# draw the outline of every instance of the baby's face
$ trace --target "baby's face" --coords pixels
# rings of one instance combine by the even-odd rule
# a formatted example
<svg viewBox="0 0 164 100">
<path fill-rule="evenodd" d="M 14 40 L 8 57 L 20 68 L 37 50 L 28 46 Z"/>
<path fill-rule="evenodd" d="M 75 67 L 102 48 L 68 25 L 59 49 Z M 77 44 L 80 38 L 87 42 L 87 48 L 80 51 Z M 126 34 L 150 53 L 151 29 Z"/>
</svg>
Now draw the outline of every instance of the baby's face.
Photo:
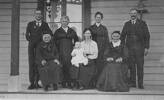
<svg viewBox="0 0 164 100">
<path fill-rule="evenodd" d="M 46 35 L 43 35 L 43 41 L 46 43 L 50 42 L 51 38 L 52 37 L 48 34 L 44 34 Z"/>
<path fill-rule="evenodd" d="M 75 48 L 80 48 L 81 46 L 82 45 L 78 42 L 75 43 Z"/>
</svg>

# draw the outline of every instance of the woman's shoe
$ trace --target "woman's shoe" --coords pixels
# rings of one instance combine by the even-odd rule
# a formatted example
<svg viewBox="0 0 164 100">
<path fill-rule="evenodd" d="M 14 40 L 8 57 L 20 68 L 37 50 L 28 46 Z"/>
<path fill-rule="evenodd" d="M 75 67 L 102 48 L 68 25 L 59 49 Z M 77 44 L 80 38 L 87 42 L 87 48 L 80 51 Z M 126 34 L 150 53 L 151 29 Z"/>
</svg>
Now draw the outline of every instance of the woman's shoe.
<svg viewBox="0 0 164 100">
<path fill-rule="evenodd" d="M 80 86 L 79 89 L 80 90 L 84 90 L 85 89 L 84 86 Z"/>
<path fill-rule="evenodd" d="M 34 84 L 31 84 L 28 88 L 29 90 L 34 89 L 36 88 Z"/>
<path fill-rule="evenodd" d="M 57 84 L 53 84 L 53 90 L 58 90 Z"/>
<path fill-rule="evenodd" d="M 38 88 L 42 88 L 39 84 L 35 84 L 35 88 L 38 89 Z"/>
<path fill-rule="evenodd" d="M 44 91 L 48 91 L 48 87 L 50 87 L 48 85 L 44 87 Z"/>
</svg>

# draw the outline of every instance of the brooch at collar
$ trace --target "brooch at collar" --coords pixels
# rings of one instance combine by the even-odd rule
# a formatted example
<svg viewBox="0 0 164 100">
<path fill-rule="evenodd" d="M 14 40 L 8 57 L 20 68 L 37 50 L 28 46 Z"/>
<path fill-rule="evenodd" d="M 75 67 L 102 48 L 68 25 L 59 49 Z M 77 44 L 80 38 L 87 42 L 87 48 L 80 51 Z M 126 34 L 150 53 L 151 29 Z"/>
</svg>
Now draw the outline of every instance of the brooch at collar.
<svg viewBox="0 0 164 100">
<path fill-rule="evenodd" d="M 36 29 L 36 25 L 34 25 L 34 29 Z"/>
</svg>

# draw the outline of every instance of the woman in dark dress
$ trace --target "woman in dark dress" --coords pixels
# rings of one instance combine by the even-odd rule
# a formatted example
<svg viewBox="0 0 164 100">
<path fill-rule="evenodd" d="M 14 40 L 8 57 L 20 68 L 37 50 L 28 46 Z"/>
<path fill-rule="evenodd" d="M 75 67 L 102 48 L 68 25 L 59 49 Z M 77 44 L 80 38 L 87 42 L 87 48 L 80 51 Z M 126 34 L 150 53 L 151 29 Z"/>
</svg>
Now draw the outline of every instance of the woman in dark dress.
<svg viewBox="0 0 164 100">
<path fill-rule="evenodd" d="M 95 15 L 95 25 L 94 23 L 91 27 L 90 25 L 90 28 L 92 32 L 92 39 L 96 42 L 98 46 L 98 51 L 99 49 L 98 54 L 98 58 L 96 60 L 96 64 L 97 74 L 93 80 L 92 85 L 94 87 L 95 87 L 95 83 L 97 79 L 103 68 L 104 64 L 103 56 L 104 54 L 105 48 L 109 43 L 109 39 L 108 32 L 107 28 L 103 25 L 101 23 L 103 19 L 103 14 L 100 12 L 96 12 Z"/>
<path fill-rule="evenodd" d="M 89 85 L 91 80 L 95 74 L 95 61 L 93 61 L 97 58 L 98 54 L 98 50 L 97 43 L 91 39 L 91 30 L 87 28 L 88 29 L 85 29 L 83 33 L 84 39 L 81 43 L 81 46 L 84 50 L 84 56 L 88 58 L 88 64 L 86 65 L 82 65 L 78 67 L 76 67 L 72 66 L 71 71 L 71 78 L 74 79 L 78 80 L 79 85 L 79 89 L 81 90 L 90 88 L 90 86 Z"/>
<path fill-rule="evenodd" d="M 120 36 L 120 32 L 118 31 L 114 31 L 111 36 L 112 38 L 112 43 L 111 41 L 105 52 L 104 56 L 106 63 L 104 68 L 97 82 L 97 84 L 96 86 L 98 90 L 103 91 L 108 91 L 125 92 L 129 91 L 129 86 L 128 88 L 126 77 L 127 77 L 127 73 L 128 69 L 126 63 L 128 55 L 128 52 L 124 45 L 121 43 Z"/>
<path fill-rule="evenodd" d="M 53 89 L 56 90 L 57 90 L 58 87 L 57 86 L 58 84 L 61 80 L 60 76 L 61 72 L 61 66 L 58 59 L 59 59 L 59 58 L 56 46 L 55 45 L 52 41 L 51 39 L 51 35 L 49 34 L 44 34 L 43 37 L 43 41 L 37 46 L 36 53 L 36 62 L 38 66 L 39 71 L 40 79 L 44 87 L 45 92 L 46 91 L 48 90 L 48 86 L 51 84 L 53 84 Z"/>
<path fill-rule="evenodd" d="M 67 16 L 62 16 L 61 21 L 61 27 L 55 31 L 54 36 L 54 40 L 59 52 L 60 61 L 63 66 L 63 80 L 62 85 L 65 89 L 65 87 L 67 88 L 71 88 L 71 80 L 70 75 L 71 59 L 71 53 L 73 49 L 74 44 L 77 40 L 78 42 L 78 37 L 75 31 L 72 29 L 68 27 L 69 21 L 69 17 Z"/>
</svg>

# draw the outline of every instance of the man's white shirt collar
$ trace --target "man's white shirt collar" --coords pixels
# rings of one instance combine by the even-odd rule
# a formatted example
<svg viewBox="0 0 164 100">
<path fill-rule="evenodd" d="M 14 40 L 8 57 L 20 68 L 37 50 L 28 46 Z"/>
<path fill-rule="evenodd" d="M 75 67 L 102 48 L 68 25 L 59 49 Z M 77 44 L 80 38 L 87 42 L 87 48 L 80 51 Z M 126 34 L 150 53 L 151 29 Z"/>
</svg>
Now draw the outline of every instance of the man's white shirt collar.
<svg viewBox="0 0 164 100">
<path fill-rule="evenodd" d="M 42 22 L 43 21 L 36 21 L 36 25 L 38 26 L 41 26 Z M 39 24 L 40 25 L 38 25 L 38 24 Z"/>
<path fill-rule="evenodd" d="M 135 19 L 130 21 L 132 22 L 130 23 L 135 24 L 137 19 Z"/>
<path fill-rule="evenodd" d="M 68 28 L 69 27 L 64 28 L 62 27 L 67 34 Z"/>
</svg>

